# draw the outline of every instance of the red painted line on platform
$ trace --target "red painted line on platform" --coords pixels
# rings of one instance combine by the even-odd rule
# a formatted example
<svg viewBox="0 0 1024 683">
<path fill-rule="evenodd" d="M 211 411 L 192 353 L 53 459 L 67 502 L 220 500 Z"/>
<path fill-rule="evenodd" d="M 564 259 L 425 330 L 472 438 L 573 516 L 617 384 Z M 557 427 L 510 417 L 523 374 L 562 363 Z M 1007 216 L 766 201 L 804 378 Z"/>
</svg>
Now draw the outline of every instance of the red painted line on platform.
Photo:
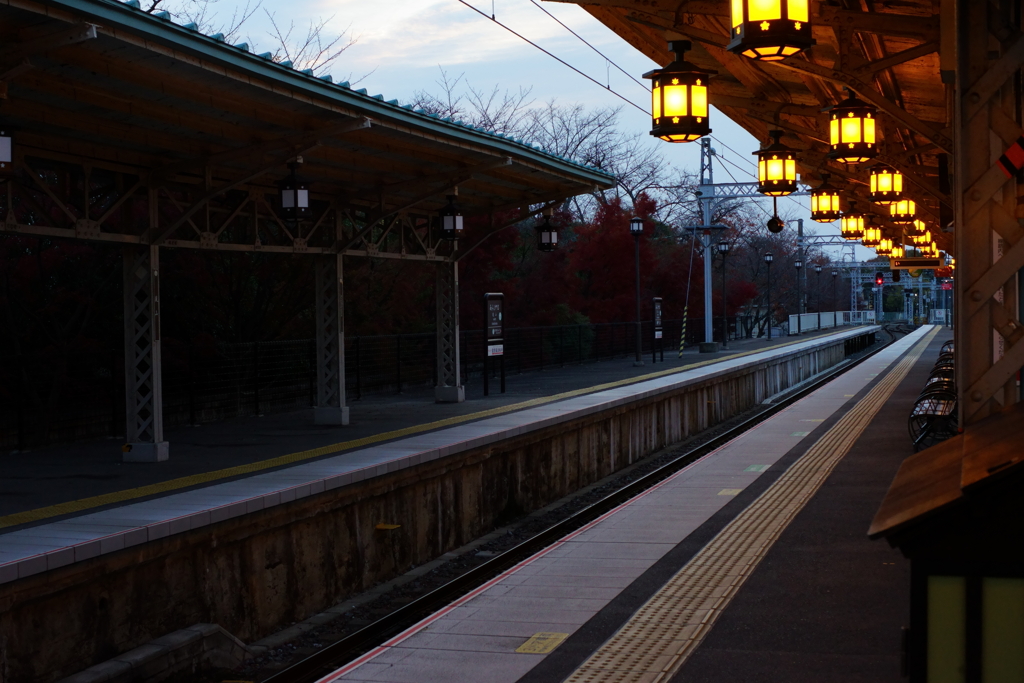
<svg viewBox="0 0 1024 683">
<path fill-rule="evenodd" d="M 342 677 L 420 632 L 428 626 L 535 561 L 632 504 L 657 490 L 699 463 L 732 443 L 733 439 L 689 464 L 661 482 L 616 507 L 545 548 L 431 615 L 396 636 L 337 670 L 320 679 L 315 683 L 334 683 Z"/>
</svg>

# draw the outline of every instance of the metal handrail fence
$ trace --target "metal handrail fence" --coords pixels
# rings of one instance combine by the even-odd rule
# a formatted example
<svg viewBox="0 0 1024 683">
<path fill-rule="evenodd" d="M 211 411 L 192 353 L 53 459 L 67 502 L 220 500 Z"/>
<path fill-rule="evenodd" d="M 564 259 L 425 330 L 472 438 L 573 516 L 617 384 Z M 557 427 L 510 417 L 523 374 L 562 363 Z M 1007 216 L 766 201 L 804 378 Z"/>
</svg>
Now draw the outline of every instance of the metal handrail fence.
<svg viewBox="0 0 1024 683">
<path fill-rule="evenodd" d="M 164 418 L 166 427 L 296 410 L 315 404 L 315 343 L 310 339 L 241 343 L 182 344 L 165 337 L 163 348 Z M 108 352 L 69 353 L 61 364 L 39 355 L 0 365 L 0 452 L 106 437 L 124 438 L 124 370 L 121 355 Z M 347 337 L 345 352 L 347 399 L 355 402 L 366 396 L 429 388 L 436 383 L 436 341 L 433 333 Z M 512 328 L 506 330 L 504 357 L 507 375 L 634 356 L 635 322 Z M 482 376 L 484 352 L 484 330 L 463 330 L 460 337 L 463 383 L 470 384 Z M 675 357 L 683 320 L 665 320 L 659 348 L 663 348 L 666 359 Z M 729 317 L 730 339 L 750 335 L 751 324 L 742 316 Z M 703 342 L 703 320 L 688 320 L 686 345 Z M 642 323 L 643 352 L 648 362 L 654 346 L 653 322 Z M 721 334 L 720 318 L 716 325 L 716 337 Z"/>
</svg>

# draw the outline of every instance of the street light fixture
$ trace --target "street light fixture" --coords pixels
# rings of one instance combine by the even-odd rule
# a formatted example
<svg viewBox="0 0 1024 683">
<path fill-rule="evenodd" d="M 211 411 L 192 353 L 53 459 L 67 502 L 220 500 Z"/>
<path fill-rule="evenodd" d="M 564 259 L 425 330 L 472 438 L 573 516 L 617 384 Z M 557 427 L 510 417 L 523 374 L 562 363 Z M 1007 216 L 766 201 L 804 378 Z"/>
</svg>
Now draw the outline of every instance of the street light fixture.
<svg viewBox="0 0 1024 683">
<path fill-rule="evenodd" d="M 803 266 L 803 259 L 798 257 L 794 263 L 797 273 L 797 334 L 802 334 L 802 316 L 801 316 L 803 305 L 800 272 Z"/>
<path fill-rule="evenodd" d="M 675 60 L 666 67 L 643 73 L 643 78 L 652 79 L 652 128 L 650 134 L 668 142 L 690 142 L 710 134 L 707 86 L 710 76 L 718 72 L 702 69 L 686 61 L 683 55 L 693 47 L 688 40 L 669 41 L 669 50 L 675 53 Z"/>
<path fill-rule="evenodd" d="M 722 349 L 728 349 L 728 325 L 726 295 L 726 258 L 731 248 L 731 243 L 725 240 L 721 240 L 717 245 L 717 249 L 722 258 L 722 286 L 723 330 Z"/>
<path fill-rule="evenodd" d="M 732 24 L 731 33 L 732 40 L 726 49 L 753 59 L 763 61 L 777 61 L 796 54 L 811 47 L 816 42 L 812 39 L 808 0 L 732 0 L 731 7 Z"/>
<path fill-rule="evenodd" d="M 630 221 L 630 231 L 633 235 L 635 240 L 635 284 L 636 306 L 636 326 L 635 349 L 635 357 L 634 366 L 643 366 L 642 353 L 642 341 L 640 307 L 641 294 L 640 287 L 640 274 L 639 251 L 640 237 L 643 231 L 643 220 L 639 217 L 634 216 Z"/>
<path fill-rule="evenodd" d="M 818 320 L 818 330 L 821 330 L 821 305 L 820 298 L 821 300 L 820 279 L 821 273 L 823 269 L 820 264 L 815 264 L 816 282 L 816 308 Z"/>
<path fill-rule="evenodd" d="M 766 294 L 767 302 L 767 340 L 771 341 L 772 325 L 772 313 L 770 293 L 770 287 L 771 283 L 770 274 L 770 269 L 773 259 L 773 254 L 770 252 L 766 252 L 763 257 L 763 259 L 767 267 L 767 290 Z"/>
</svg>

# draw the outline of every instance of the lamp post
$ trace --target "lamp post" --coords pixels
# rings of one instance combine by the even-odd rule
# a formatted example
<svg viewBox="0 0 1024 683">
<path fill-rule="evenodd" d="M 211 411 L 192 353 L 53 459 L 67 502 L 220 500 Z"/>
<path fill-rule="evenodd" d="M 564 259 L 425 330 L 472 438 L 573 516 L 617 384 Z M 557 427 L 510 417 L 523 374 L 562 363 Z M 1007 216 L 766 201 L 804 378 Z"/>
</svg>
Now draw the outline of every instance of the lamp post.
<svg viewBox="0 0 1024 683">
<path fill-rule="evenodd" d="M 630 231 L 633 235 L 635 240 L 635 283 L 636 305 L 636 326 L 635 349 L 635 357 L 634 366 L 643 366 L 642 353 L 642 342 L 640 308 L 640 301 L 641 297 L 640 288 L 639 240 L 643 230 L 643 222 L 641 218 L 637 217 L 633 217 L 630 222 Z"/>
<path fill-rule="evenodd" d="M 728 325 L 726 299 L 726 258 L 732 245 L 727 241 L 723 240 L 717 244 L 718 251 L 722 258 L 722 287 L 723 309 L 723 332 L 722 349 L 728 349 L 727 340 L 728 342 Z"/>
<path fill-rule="evenodd" d="M 821 297 L 820 282 L 821 271 L 823 270 L 821 264 L 815 264 L 816 280 L 816 298 L 815 296 L 816 303 L 818 330 L 821 330 L 821 312 L 820 310 L 821 306 L 820 301 Z"/>
<path fill-rule="evenodd" d="M 831 306 L 833 310 L 834 326 L 838 326 L 835 320 L 836 311 L 837 307 L 836 290 L 836 286 L 838 271 L 839 270 L 833 269 L 831 274 L 832 276 L 832 291 Z"/>
<path fill-rule="evenodd" d="M 802 291 L 800 277 L 801 270 L 803 266 L 802 258 L 798 258 L 794 264 L 797 271 L 797 333 L 798 335 L 802 333 L 802 321 L 801 317 L 802 309 Z"/>
<path fill-rule="evenodd" d="M 770 269 L 773 258 L 773 254 L 770 252 L 766 252 L 763 258 L 767 268 L 767 290 L 766 294 L 767 302 L 767 340 L 771 341 L 772 314 L 770 294 L 770 286 L 771 282 L 770 277 Z"/>
</svg>

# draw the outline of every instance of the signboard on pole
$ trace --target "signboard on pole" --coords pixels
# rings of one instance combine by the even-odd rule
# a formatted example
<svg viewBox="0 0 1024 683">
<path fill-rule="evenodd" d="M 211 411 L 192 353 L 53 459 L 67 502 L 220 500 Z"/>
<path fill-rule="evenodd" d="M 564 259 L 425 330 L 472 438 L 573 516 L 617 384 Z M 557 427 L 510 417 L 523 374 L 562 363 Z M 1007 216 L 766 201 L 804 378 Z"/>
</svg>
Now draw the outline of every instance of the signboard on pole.
<svg viewBox="0 0 1024 683">
<path fill-rule="evenodd" d="M 500 293 L 485 293 L 486 339 L 487 355 L 490 357 L 503 355 L 503 317 L 504 295 Z"/>
<path fill-rule="evenodd" d="M 662 297 L 653 297 L 653 304 L 654 328 L 654 339 L 662 339 L 663 335 L 662 312 Z"/>
<path fill-rule="evenodd" d="M 901 258 L 890 258 L 890 270 L 904 270 L 933 269 L 942 267 L 944 264 L 942 258 L 922 257 L 905 257 Z"/>
<path fill-rule="evenodd" d="M 945 282 L 941 283 L 941 289 L 947 291 L 951 291 L 953 288 L 953 284 L 950 282 Z"/>
</svg>

